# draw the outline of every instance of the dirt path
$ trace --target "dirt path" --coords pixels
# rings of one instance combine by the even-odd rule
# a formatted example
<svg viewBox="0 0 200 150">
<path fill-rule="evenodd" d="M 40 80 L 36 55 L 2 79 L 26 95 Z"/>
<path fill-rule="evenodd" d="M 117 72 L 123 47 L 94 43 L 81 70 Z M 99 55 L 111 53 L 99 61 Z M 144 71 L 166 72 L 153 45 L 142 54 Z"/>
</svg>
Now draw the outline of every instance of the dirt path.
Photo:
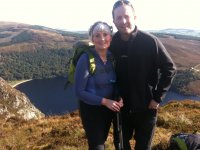
<svg viewBox="0 0 200 150">
<path fill-rule="evenodd" d="M 30 79 L 26 80 L 20 81 L 13 85 L 11 85 L 13 88 L 21 84 L 32 80 L 33 79 Z"/>
</svg>

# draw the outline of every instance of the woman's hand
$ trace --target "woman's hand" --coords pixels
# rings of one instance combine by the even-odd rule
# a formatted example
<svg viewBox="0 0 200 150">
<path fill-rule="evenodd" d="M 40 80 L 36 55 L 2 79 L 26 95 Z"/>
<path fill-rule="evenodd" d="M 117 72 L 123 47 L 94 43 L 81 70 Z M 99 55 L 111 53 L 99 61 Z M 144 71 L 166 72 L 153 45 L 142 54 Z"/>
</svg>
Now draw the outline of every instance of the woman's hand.
<svg viewBox="0 0 200 150">
<path fill-rule="evenodd" d="M 121 107 L 123 106 L 123 101 L 120 100 L 119 102 L 112 100 L 104 98 L 103 97 L 101 104 L 102 102 L 102 105 L 106 106 L 106 107 L 115 112 L 119 112 Z"/>
</svg>

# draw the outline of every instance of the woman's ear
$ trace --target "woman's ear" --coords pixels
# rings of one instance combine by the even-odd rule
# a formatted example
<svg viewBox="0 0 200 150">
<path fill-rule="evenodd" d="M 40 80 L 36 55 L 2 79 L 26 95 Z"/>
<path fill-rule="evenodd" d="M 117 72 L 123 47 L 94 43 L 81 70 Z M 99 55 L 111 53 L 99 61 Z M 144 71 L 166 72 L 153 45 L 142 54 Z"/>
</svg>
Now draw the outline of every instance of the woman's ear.
<svg viewBox="0 0 200 150">
<path fill-rule="evenodd" d="M 89 39 L 92 44 L 93 42 L 93 36 L 90 36 Z"/>
<path fill-rule="evenodd" d="M 91 41 L 94 45 L 94 41 L 92 36 L 91 39 Z"/>
</svg>

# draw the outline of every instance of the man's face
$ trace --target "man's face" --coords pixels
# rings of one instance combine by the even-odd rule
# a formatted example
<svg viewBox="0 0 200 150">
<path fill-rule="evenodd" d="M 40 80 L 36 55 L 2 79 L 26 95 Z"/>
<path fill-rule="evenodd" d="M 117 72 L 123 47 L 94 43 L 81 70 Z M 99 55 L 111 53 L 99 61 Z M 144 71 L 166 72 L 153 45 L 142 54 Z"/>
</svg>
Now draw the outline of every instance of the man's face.
<svg viewBox="0 0 200 150">
<path fill-rule="evenodd" d="M 135 21 L 136 17 L 134 13 L 132 8 L 130 6 L 126 5 L 118 7 L 114 11 L 114 16 L 113 21 L 116 27 L 121 34 L 131 34 L 135 27 Z"/>
</svg>

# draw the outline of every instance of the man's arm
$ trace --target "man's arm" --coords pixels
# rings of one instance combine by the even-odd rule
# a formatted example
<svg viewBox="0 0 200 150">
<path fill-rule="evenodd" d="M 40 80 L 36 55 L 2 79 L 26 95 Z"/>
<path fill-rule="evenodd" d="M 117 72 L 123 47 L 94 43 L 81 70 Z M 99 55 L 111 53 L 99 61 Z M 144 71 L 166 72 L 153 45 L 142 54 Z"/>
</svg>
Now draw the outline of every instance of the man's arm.
<svg viewBox="0 0 200 150">
<path fill-rule="evenodd" d="M 156 57 L 157 62 L 157 66 L 160 71 L 160 75 L 159 80 L 157 85 L 153 91 L 153 95 L 154 99 L 157 103 L 160 103 L 162 101 L 162 97 L 165 96 L 166 92 L 168 91 L 171 85 L 173 79 L 176 73 L 176 67 L 172 59 L 167 51 L 163 45 L 160 40 L 157 39 L 156 41 L 157 47 L 157 59 Z"/>
</svg>

